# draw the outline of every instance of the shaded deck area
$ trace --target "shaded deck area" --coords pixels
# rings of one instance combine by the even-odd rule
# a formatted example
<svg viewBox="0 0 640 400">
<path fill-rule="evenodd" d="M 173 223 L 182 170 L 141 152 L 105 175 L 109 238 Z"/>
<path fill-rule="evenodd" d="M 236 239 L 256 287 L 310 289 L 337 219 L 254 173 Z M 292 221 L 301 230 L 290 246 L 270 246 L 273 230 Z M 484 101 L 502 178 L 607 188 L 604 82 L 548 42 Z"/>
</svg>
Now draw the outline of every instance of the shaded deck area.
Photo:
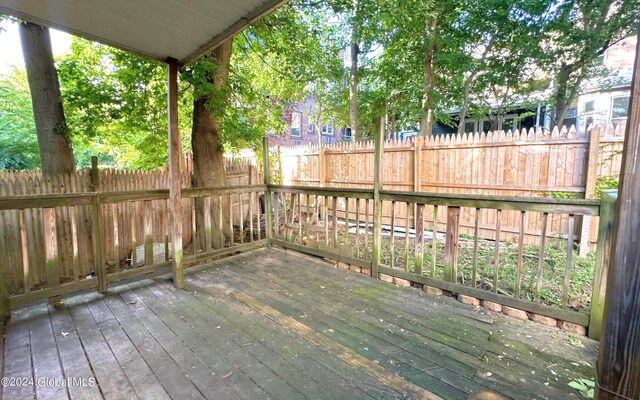
<svg viewBox="0 0 640 400">
<path fill-rule="evenodd" d="M 262 249 L 213 262 L 209 268 L 185 275 L 185 291 L 175 290 L 168 278 L 148 279 L 114 286 L 107 297 L 94 293 L 69 297 L 56 307 L 42 303 L 14 311 L 5 331 L 3 377 L 20 378 L 3 387 L 3 399 L 124 398 L 293 399 L 440 398 L 462 399 L 471 398 L 557 399 L 581 398 L 567 383 L 583 376 L 593 380 L 596 342 L 571 336 L 557 330 L 474 309 L 449 298 L 436 298 L 414 288 L 402 289 L 300 254 L 273 249 Z M 19 380 L 33 378 L 35 384 Z M 68 385 L 58 384 L 66 377 Z"/>
</svg>

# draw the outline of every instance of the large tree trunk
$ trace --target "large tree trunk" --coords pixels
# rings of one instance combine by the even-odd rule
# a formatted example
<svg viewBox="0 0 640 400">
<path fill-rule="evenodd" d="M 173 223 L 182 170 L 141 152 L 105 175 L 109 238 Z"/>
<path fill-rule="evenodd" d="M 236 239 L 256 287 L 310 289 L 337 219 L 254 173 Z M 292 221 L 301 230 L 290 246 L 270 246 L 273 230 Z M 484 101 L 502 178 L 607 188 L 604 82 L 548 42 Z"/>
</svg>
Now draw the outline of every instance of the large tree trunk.
<svg viewBox="0 0 640 400">
<path fill-rule="evenodd" d="M 465 120 L 467 111 L 469 107 L 470 87 L 472 83 L 472 77 L 465 82 L 464 89 L 464 95 L 463 104 L 459 113 L 459 121 L 457 133 L 459 135 L 463 134 L 465 130 Z M 475 70 L 472 74 L 472 76 L 475 75 Z"/>
<path fill-rule="evenodd" d="M 556 77 L 556 86 L 553 97 L 553 103 L 554 109 L 553 120 L 554 126 L 562 127 L 568 110 L 573 102 L 575 101 L 581 84 L 588 70 L 588 63 L 571 64 L 570 65 L 562 64 L 561 68 Z"/>
<path fill-rule="evenodd" d="M 19 30 L 25 64 L 31 96 L 35 123 L 41 161 L 41 170 L 43 174 L 49 174 L 70 173 L 74 171 L 74 164 L 73 151 L 65 118 L 56 68 L 53 59 L 49 29 L 41 26 L 29 23 L 19 23 Z"/>
<path fill-rule="evenodd" d="M 556 85 L 553 96 L 554 109 L 553 118 L 553 126 L 561 127 L 570 104 L 570 100 L 567 93 L 568 89 L 570 73 L 571 71 L 570 66 L 563 64 L 557 75 L 556 81 Z"/>
<path fill-rule="evenodd" d="M 354 20 L 352 23 L 352 31 L 350 51 L 351 64 L 350 73 L 350 125 L 352 137 L 356 140 L 360 140 L 357 119 L 357 103 L 358 81 L 358 69 L 359 39 L 358 24 L 356 21 L 356 15 L 358 11 L 358 0 L 354 0 L 354 6 L 353 10 L 354 14 Z"/>
<path fill-rule="evenodd" d="M 194 187 L 220 187 L 226 185 L 225 164 L 221 127 L 222 121 L 220 110 L 226 104 L 210 104 L 214 99 L 210 96 L 202 96 L 194 101 L 192 134 L 193 168 L 193 181 Z M 212 235 L 212 243 L 206 245 L 204 231 L 204 203 L 202 199 L 196 201 L 196 223 L 198 234 L 198 248 L 202 249 L 212 245 L 214 249 L 223 248 L 225 239 L 229 239 L 232 233 L 229 227 L 229 203 L 226 198 L 222 202 L 222 221 L 219 217 L 219 205 L 217 200 L 214 196 L 211 203 L 211 214 L 213 218 Z M 212 54 L 217 67 L 211 77 L 211 81 L 216 89 L 221 89 L 226 85 L 229 71 L 229 66 L 232 50 L 233 38 L 230 38 L 213 50 Z M 221 221 L 223 230 L 218 229 Z M 211 105 L 218 108 L 212 110 Z"/>
<path fill-rule="evenodd" d="M 424 66 L 423 87 L 422 112 L 423 114 L 420 123 L 420 128 L 421 136 L 431 136 L 434 122 L 432 99 L 432 94 L 435 78 L 435 72 L 433 63 L 436 49 L 436 33 L 438 18 L 436 13 L 432 18 L 429 28 L 428 43 Z"/>
</svg>

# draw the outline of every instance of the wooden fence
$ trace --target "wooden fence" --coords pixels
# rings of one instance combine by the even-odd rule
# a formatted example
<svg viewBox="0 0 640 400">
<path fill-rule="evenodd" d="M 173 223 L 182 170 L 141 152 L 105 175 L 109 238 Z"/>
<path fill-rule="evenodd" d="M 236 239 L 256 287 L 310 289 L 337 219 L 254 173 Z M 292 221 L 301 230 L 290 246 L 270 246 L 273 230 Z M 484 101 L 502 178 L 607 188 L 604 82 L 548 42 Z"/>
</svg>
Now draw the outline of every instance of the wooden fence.
<svg viewBox="0 0 640 400">
<path fill-rule="evenodd" d="M 0 273 L 4 273 L 6 278 L 5 284 L 9 293 L 24 293 L 26 284 L 28 290 L 36 289 L 47 280 L 46 260 L 48 248 L 55 248 L 62 266 L 60 278 L 62 282 L 86 277 L 94 273 L 92 230 L 92 213 L 90 205 L 78 205 L 73 207 L 59 207 L 54 209 L 32 208 L 0 211 L 0 252 L 3 256 L 0 265 Z M 66 175 L 44 177 L 39 172 L 27 171 L 0 171 L 0 196 L 6 196 L 106 192 L 122 192 L 161 189 L 168 189 L 168 175 L 166 169 L 149 172 L 108 170 L 93 168 Z M 165 243 L 168 239 L 168 226 L 169 216 L 168 199 L 133 201 L 108 204 L 102 210 L 104 225 L 110 228 L 104 231 L 104 241 L 106 262 L 110 267 L 131 262 L 132 250 L 144 243 L 144 222 L 151 224 L 154 243 Z M 238 186 L 254 184 L 260 181 L 256 169 L 251 160 L 238 160 L 228 159 L 226 169 L 228 186 Z M 193 198 L 182 199 L 184 243 L 191 242 Z M 192 187 L 191 163 L 187 162 L 181 185 L 184 190 Z M 240 212 L 239 201 L 235 199 L 232 206 L 234 220 L 238 221 Z M 248 210 L 248 198 L 243 198 L 243 212 Z M 145 220 L 145 210 L 153 209 L 150 218 Z M 53 246 L 45 246 L 46 240 L 53 241 Z M 55 224 L 55 238 L 50 234 Z M 142 262 L 142 256 L 137 256 L 137 262 Z M 21 258 L 23 252 L 28 255 Z"/>
<path fill-rule="evenodd" d="M 442 136 L 401 141 L 385 141 L 382 172 L 384 190 L 500 196 L 556 197 L 593 198 L 597 177 L 618 177 L 620 172 L 623 131 L 620 127 L 602 129 L 594 128 L 593 134 L 577 131 L 572 127 L 554 131 L 537 130 Z M 273 152 L 276 157 L 277 174 L 282 177 L 282 184 L 289 185 L 314 186 L 341 188 L 372 188 L 374 169 L 374 142 L 366 141 L 331 145 L 319 149 L 315 146 L 277 147 Z M 520 217 L 517 211 L 505 211 L 502 215 L 501 240 L 514 239 L 519 229 Z M 480 236 L 495 240 L 496 210 L 483 210 L 479 218 Z M 542 216 L 534 216 L 526 221 L 524 243 L 539 243 L 542 225 Z M 547 231 L 549 236 L 563 235 L 567 230 L 567 216 L 551 217 Z M 459 233 L 472 235 L 475 225 L 475 212 L 462 212 Z M 586 234 L 577 229 L 577 237 L 587 237 L 593 250 L 597 235 L 597 223 L 585 224 Z M 413 217 L 398 209 L 395 217 L 401 224 L 408 217 L 414 227 Z M 389 224 L 391 215 L 390 205 L 386 204 L 383 210 L 383 222 Z M 443 231 L 446 225 L 446 216 L 441 214 L 438 219 L 438 230 Z M 425 217 L 427 222 L 433 223 L 433 213 L 427 210 Z"/>
</svg>

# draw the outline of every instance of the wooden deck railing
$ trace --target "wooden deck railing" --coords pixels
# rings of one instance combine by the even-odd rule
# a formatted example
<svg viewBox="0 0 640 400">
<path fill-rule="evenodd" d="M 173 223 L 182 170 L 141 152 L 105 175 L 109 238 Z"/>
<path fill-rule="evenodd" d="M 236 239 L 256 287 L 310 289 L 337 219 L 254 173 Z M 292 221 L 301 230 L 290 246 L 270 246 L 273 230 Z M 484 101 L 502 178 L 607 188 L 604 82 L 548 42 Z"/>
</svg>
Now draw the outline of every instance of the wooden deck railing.
<svg viewBox="0 0 640 400">
<path fill-rule="evenodd" d="M 126 279 L 170 269 L 169 244 L 169 215 L 157 216 L 159 212 L 166 213 L 167 207 L 160 207 L 158 203 L 168 201 L 168 190 L 146 190 L 142 191 L 16 196 L 5 196 L 0 199 L 0 222 L 14 226 L 20 232 L 17 243 L 0 239 L 0 315 L 7 316 L 11 308 L 81 290 L 94 288 L 105 293 L 109 284 Z M 264 185 L 238 186 L 239 187 L 182 189 L 183 205 L 202 199 L 204 206 L 204 233 L 196 232 L 195 216 L 197 207 L 185 207 L 180 219 L 193 222 L 193 239 L 184 259 L 185 265 L 194 265 L 209 258 L 258 247 L 267 243 L 261 203 L 265 189 Z M 211 237 L 213 220 L 228 223 L 228 238 L 213 249 Z M 127 215 L 127 221 L 117 217 L 116 208 L 128 203 L 126 208 L 137 211 Z M 70 241 L 73 255 L 61 254 L 62 241 Z M 78 232 L 79 218 L 87 219 L 88 232 Z M 84 254 L 81 260 L 89 260 L 90 265 L 80 265 L 80 249 L 88 248 L 91 255 Z M 129 231 L 131 243 L 122 243 L 124 223 Z M 220 219 L 219 211 L 225 201 L 230 214 Z M 206 235 L 204 247 L 198 246 L 197 235 Z M 161 254 L 154 257 L 154 249 L 160 244 L 163 248 Z M 41 234 L 32 229 L 37 222 L 43 226 Z M 137 249 L 140 245 L 143 250 L 139 257 Z M 161 221 L 159 226 L 154 226 L 153 221 Z M 217 218 L 212 218 L 213 212 L 218 212 Z M 162 238 L 163 245 L 157 242 L 158 237 Z M 36 222 L 32 217 L 43 219 Z M 6 285 L 10 279 L 13 285 Z"/>
<path fill-rule="evenodd" d="M 186 244 L 185 265 L 195 265 L 209 258 L 271 244 L 369 269 L 375 277 L 382 274 L 505 305 L 589 327 L 590 336 L 597 337 L 601 320 L 610 236 L 611 201 L 492 197 L 382 191 L 376 196 L 374 190 L 253 185 L 239 187 L 182 189 L 182 201 L 193 206 L 180 218 L 191 223 L 193 240 Z M 14 246 L 2 245 L 1 269 L 7 273 L 7 260 L 21 259 L 22 270 L 11 269 L 12 279 L 23 283 L 8 293 L 3 282 L 0 286 L 4 314 L 14 307 L 84 289 L 95 289 L 105 293 L 109 284 L 125 279 L 170 269 L 168 219 L 157 218 L 153 210 L 167 210 L 153 203 L 168 201 L 168 190 L 139 191 L 4 197 L 0 199 L 0 210 L 13 210 L 21 241 Z M 571 306 L 573 283 L 576 277 L 574 258 L 575 232 L 582 216 L 600 216 L 601 226 L 591 286 L 591 310 L 573 310 Z M 28 209 L 41 209 L 44 229 L 43 241 L 45 279 L 35 280 L 33 275 L 38 259 L 26 242 L 34 239 L 23 213 Z M 487 212 L 495 213 L 497 236 L 488 240 L 479 236 L 479 216 Z M 63 260 L 58 252 L 59 230 L 68 223 L 74 255 Z M 532 218 L 537 218 L 541 243 L 535 248 L 525 246 L 522 237 Z M 91 265 L 85 274 L 79 273 L 78 243 L 88 241 L 92 244 Z M 132 213 L 128 222 L 113 218 L 115 207 L 128 202 L 142 214 L 142 225 Z M 475 234 L 469 238 L 458 234 L 461 213 L 471 213 L 476 221 Z M 557 251 L 559 241 L 563 243 L 563 267 L 546 265 L 547 249 L 553 242 Z M 517 235 L 501 232 L 500 225 L 505 218 L 517 218 L 521 228 Z M 552 268 L 558 297 L 554 305 L 545 294 Z M 91 232 L 86 237 L 76 229 L 78 217 L 90 219 Z M 546 232 L 551 223 L 563 225 L 566 233 L 561 237 L 551 237 Z M 204 212 L 202 229 L 197 230 L 195 201 L 201 201 Z M 121 243 L 122 224 L 130 224 L 132 243 Z M 160 259 L 153 259 L 158 236 L 164 238 L 164 251 Z M 227 241 L 216 245 L 212 239 L 213 232 L 227 232 Z M 390 217 L 376 221 L 375 210 L 384 207 L 390 210 Z M 223 203 L 230 204 L 228 216 L 223 215 Z M 466 256 L 464 266 L 459 263 L 460 253 Z M 127 262 L 121 262 L 123 251 L 128 253 Z M 165 221 L 159 226 L 154 226 L 154 221 Z M 143 246 L 143 256 L 135 250 Z"/>
<path fill-rule="evenodd" d="M 588 327 L 590 336 L 597 339 L 601 322 L 611 236 L 610 229 L 614 201 L 498 197 L 386 191 L 377 183 L 373 190 L 363 189 L 294 187 L 269 184 L 269 169 L 265 173 L 265 184 L 233 187 L 181 189 L 183 212 L 178 217 L 184 226 L 192 228 L 190 243 L 183 243 L 185 266 L 201 263 L 210 258 L 272 244 L 367 269 L 376 278 L 387 276 L 489 301 Z M 110 283 L 170 269 L 169 216 L 158 218 L 157 212 L 167 213 L 168 207 L 158 207 L 156 203 L 168 202 L 168 190 L 140 191 L 0 197 L 0 216 L 20 232 L 16 243 L 0 242 L 0 313 L 7 315 L 10 308 L 84 289 L 95 289 L 104 293 Z M 600 216 L 600 226 L 594 270 L 580 270 L 573 256 L 577 229 L 584 216 Z M 461 214 L 475 221 L 474 235 L 459 235 Z M 481 238 L 482 220 L 495 221 L 493 238 Z M 542 239 L 537 246 L 527 245 L 523 238 L 527 229 Z M 581 290 L 584 304 L 592 303 L 590 309 L 573 306 L 573 295 Z M 128 220 L 115 217 L 117 208 L 126 203 L 131 212 Z M 42 219 L 43 233 L 30 231 L 34 216 Z M 60 242 L 71 241 L 72 254 L 59 254 Z M 520 227 L 517 232 L 501 230 L 503 222 Z M 561 227 L 564 234 L 551 236 L 549 226 Z M 90 228 L 88 232 L 78 232 L 79 218 Z M 154 260 L 154 247 L 164 247 L 162 255 Z M 130 243 L 124 243 L 123 227 L 128 229 Z M 265 150 L 264 166 L 270 164 Z M 378 162 L 382 151 L 377 149 Z M 142 245 L 142 255 L 136 251 Z M 43 244 L 33 246 L 34 240 Z"/>
<path fill-rule="evenodd" d="M 293 187 L 269 185 L 274 201 L 274 228 L 272 243 L 288 248 L 370 269 L 375 269 L 373 253 L 379 251 L 381 261 L 377 267 L 379 273 L 505 305 L 588 327 L 591 320 L 600 321 L 601 307 L 594 306 L 591 313 L 570 308 L 572 283 L 577 279 L 574 260 L 577 226 L 582 216 L 601 216 L 605 228 L 611 214 L 602 215 L 600 200 L 571 200 L 455 195 L 385 191 L 380 192 L 380 206 L 390 208 L 390 217 L 381 224 L 374 223 L 374 191 L 361 189 Z M 592 285 L 595 302 L 603 297 L 604 255 L 609 232 L 605 229 L 600 232 L 599 248 Z M 484 212 L 495 212 L 497 238 L 489 240 L 479 237 L 479 216 Z M 528 220 L 534 218 L 538 220 L 541 242 L 538 246 L 525 246 L 523 239 Z M 561 269 L 546 265 L 547 251 L 551 241 L 559 252 L 557 241 L 562 243 L 564 264 Z M 476 223 L 473 237 L 461 238 L 458 232 L 462 212 L 473 214 Z M 501 233 L 500 225 L 507 213 L 516 214 L 520 228 L 516 236 Z M 552 222 L 565 226 L 565 236 L 549 236 L 548 228 Z M 558 299 L 554 302 L 545 297 L 545 288 L 552 284 L 557 285 Z M 469 266 L 459 267 L 460 242 L 464 243 Z M 514 265 L 504 266 L 504 253 L 508 250 Z M 554 268 L 554 283 L 548 278 L 550 268 Z M 375 249 L 376 235 L 381 248 Z M 531 267 L 531 260 L 524 261 L 527 256 L 536 262 Z M 430 221 L 437 221 L 425 224 L 427 214 Z M 397 219 L 400 210 L 404 216 Z M 524 285 L 525 275 L 529 284 Z"/>
</svg>

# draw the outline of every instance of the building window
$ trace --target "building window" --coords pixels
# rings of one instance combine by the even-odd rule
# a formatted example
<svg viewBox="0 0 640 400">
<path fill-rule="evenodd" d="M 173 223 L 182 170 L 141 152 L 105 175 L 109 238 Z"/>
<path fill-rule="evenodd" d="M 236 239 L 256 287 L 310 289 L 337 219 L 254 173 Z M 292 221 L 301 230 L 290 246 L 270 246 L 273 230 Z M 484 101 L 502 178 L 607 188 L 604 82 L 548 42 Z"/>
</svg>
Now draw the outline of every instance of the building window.
<svg viewBox="0 0 640 400">
<path fill-rule="evenodd" d="M 334 135 L 334 129 L 332 125 L 328 124 L 324 125 L 323 125 L 321 129 L 322 129 L 322 133 L 323 135 L 332 136 Z"/>
<path fill-rule="evenodd" d="M 614 125 L 617 124 L 626 122 L 628 116 L 629 100 L 629 96 L 624 96 L 622 97 L 615 97 L 612 99 L 611 114 L 611 121 Z"/>
<path fill-rule="evenodd" d="M 589 101 L 585 102 L 583 107 L 584 107 L 583 111 L 586 112 L 593 112 L 595 109 L 595 105 L 594 100 Z"/>
<path fill-rule="evenodd" d="M 345 128 L 344 133 L 344 140 L 351 140 L 352 137 L 351 130 L 350 128 Z"/>
<path fill-rule="evenodd" d="M 309 122 L 307 125 L 307 133 L 311 135 L 314 134 L 315 130 L 315 125 L 313 123 Z"/>
<path fill-rule="evenodd" d="M 292 114 L 291 131 L 291 136 L 300 137 L 301 135 L 301 114 L 298 112 L 293 112 Z"/>
<path fill-rule="evenodd" d="M 294 140 L 294 145 L 297 146 L 301 145 L 302 143 L 302 141 L 300 140 Z"/>
</svg>

